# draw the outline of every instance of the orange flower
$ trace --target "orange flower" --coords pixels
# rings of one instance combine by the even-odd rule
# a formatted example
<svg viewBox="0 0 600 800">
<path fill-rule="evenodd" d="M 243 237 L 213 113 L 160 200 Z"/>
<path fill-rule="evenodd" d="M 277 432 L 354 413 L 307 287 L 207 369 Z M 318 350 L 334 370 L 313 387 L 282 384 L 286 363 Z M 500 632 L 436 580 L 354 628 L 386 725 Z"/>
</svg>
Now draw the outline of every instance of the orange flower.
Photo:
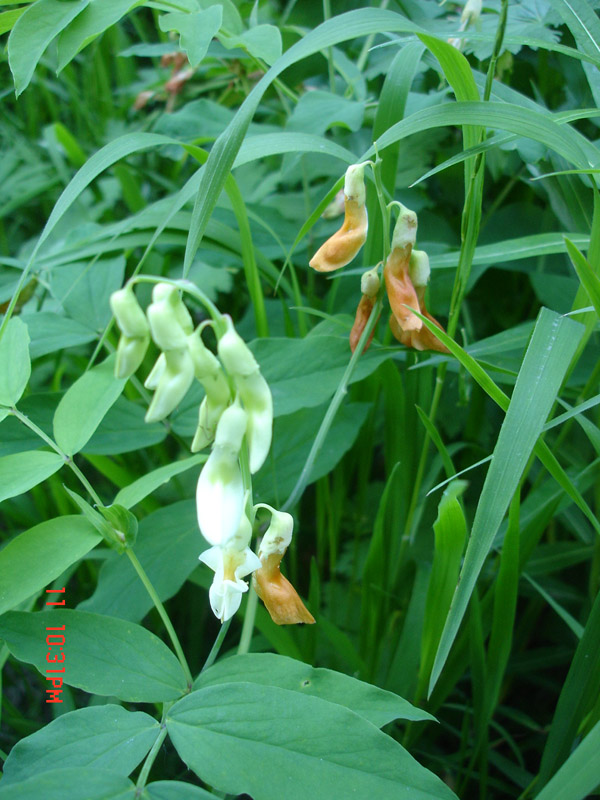
<svg viewBox="0 0 600 800">
<path fill-rule="evenodd" d="M 256 592 L 265 605 L 274 622 L 279 625 L 303 623 L 313 624 L 315 620 L 305 606 L 293 586 L 280 572 L 280 563 L 291 541 L 293 528 L 293 519 L 289 513 L 277 511 L 264 503 L 254 507 L 264 507 L 271 511 L 271 523 L 260 545 L 258 556 L 262 565 L 253 575 L 253 585 Z"/>
<path fill-rule="evenodd" d="M 400 213 L 394 229 L 392 244 L 392 249 L 385 264 L 384 275 L 388 297 L 393 314 L 399 327 L 403 331 L 421 330 L 422 322 L 407 306 L 415 309 L 419 308 L 418 299 L 409 272 L 409 266 L 413 247 L 416 239 L 417 223 L 416 213 L 400 204 Z"/>
<path fill-rule="evenodd" d="M 378 267 L 376 267 L 364 273 L 361 277 L 361 287 L 362 295 L 357 310 L 354 323 L 350 335 L 350 349 L 354 353 L 363 331 L 366 326 L 375 303 L 376 298 L 380 288 L 380 281 L 378 273 Z M 374 335 L 375 327 L 374 327 L 364 347 L 364 351 L 368 350 Z"/>
<path fill-rule="evenodd" d="M 293 586 L 280 572 L 280 563 L 283 557 L 283 553 L 273 553 L 265 557 L 261 557 L 262 567 L 253 574 L 253 585 L 256 592 L 265 605 L 274 622 L 279 625 L 303 623 L 311 624 L 315 623 L 314 618 L 306 608 Z"/>
<path fill-rule="evenodd" d="M 367 209 L 365 205 L 364 164 L 357 164 L 348 168 L 345 179 L 344 194 L 345 217 L 342 227 L 325 242 L 315 254 L 308 264 L 316 270 L 322 272 L 329 272 L 345 266 L 355 257 L 366 240 L 368 225 Z"/>
</svg>

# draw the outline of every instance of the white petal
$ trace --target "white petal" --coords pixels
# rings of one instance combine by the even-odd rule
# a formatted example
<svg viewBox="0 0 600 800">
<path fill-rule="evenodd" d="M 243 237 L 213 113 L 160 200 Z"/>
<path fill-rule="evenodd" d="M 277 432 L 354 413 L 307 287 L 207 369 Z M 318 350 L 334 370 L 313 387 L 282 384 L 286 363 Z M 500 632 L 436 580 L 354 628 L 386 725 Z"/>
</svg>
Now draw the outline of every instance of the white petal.
<svg viewBox="0 0 600 800">
<path fill-rule="evenodd" d="M 235 535 L 238 529 L 243 510 L 244 493 L 242 477 L 237 458 L 217 448 L 210 455 L 199 477 L 196 496 L 198 523 L 204 537 L 211 545 L 220 545 Z"/>
<path fill-rule="evenodd" d="M 214 546 L 200 553 L 199 560 L 205 564 L 216 573 L 220 572 L 222 578 L 223 572 L 223 549 L 217 546 Z"/>
</svg>

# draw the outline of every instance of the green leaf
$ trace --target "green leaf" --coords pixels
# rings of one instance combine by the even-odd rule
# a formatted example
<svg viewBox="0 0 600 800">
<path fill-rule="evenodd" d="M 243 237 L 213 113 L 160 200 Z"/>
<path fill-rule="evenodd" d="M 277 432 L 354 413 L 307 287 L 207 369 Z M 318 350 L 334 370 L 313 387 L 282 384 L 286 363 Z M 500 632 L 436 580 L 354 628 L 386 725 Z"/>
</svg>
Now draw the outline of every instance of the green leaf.
<svg viewBox="0 0 600 800">
<path fill-rule="evenodd" d="M 90 0 L 89 4 L 83 10 L 61 33 L 58 39 L 58 65 L 57 72 L 60 73 L 69 62 L 84 48 L 109 27 L 117 22 L 133 8 L 144 4 L 144 0 Z"/>
<path fill-rule="evenodd" d="M 513 394 L 494 449 L 493 457 L 478 504 L 460 578 L 444 628 L 431 676 L 430 691 L 436 683 L 455 638 L 480 572 L 524 469 L 535 446 L 583 332 L 583 327 L 567 318 L 561 317 L 543 308 L 539 316 L 517 380 Z"/>
<path fill-rule="evenodd" d="M 169 482 L 171 478 L 204 463 L 208 456 L 202 453 L 192 456 L 158 468 L 144 475 L 129 485 L 119 491 L 115 498 L 114 502 L 119 504 L 130 509 L 161 486 Z"/>
<path fill-rule="evenodd" d="M 28 776 L 66 767 L 83 767 L 92 766 L 96 769 L 106 769 L 118 775 L 127 776 L 139 764 L 151 747 L 159 731 L 159 722 L 144 712 L 130 712 L 118 705 L 108 704 L 84 708 L 62 715 L 33 734 L 22 739 L 13 747 L 4 765 L 2 786 L 25 780 Z"/>
<path fill-rule="evenodd" d="M 30 339 L 27 326 L 20 318 L 14 318 L 9 321 L 4 336 L 0 341 L 0 404 L 7 406 L 15 405 L 20 398 L 29 380 L 31 369 L 29 350 Z"/>
<path fill-rule="evenodd" d="M 103 418 L 122 392 L 127 379 L 118 379 L 114 377 L 114 354 L 103 362 L 83 374 L 69 389 L 62 398 L 55 412 L 53 426 L 55 439 L 60 448 L 68 455 L 72 456 L 83 448 L 99 425 Z"/>
<path fill-rule="evenodd" d="M 58 471 L 64 463 L 63 457 L 53 452 L 37 451 L 28 451 L 5 456 L 0 458 L 0 501 L 19 495 L 37 485 Z"/>
<path fill-rule="evenodd" d="M 167 428 L 161 423 L 145 424 L 144 417 L 146 408 L 141 405 L 130 401 L 121 396 L 110 409 L 85 447 L 85 454 L 106 455 L 112 456 L 152 446 L 163 441 L 167 435 Z"/>
<path fill-rule="evenodd" d="M 600 783 L 600 760 L 598 756 L 600 749 L 600 722 L 598 722 L 585 738 L 571 754 L 554 776 L 536 797 L 536 800 L 584 800 L 589 797 Z"/>
<path fill-rule="evenodd" d="M 600 691 L 600 592 L 596 597 L 561 691 L 542 757 L 539 776 L 539 785 L 543 786 L 568 758 L 580 726 L 597 699 Z"/>
<path fill-rule="evenodd" d="M 9 64 L 14 79 L 16 94 L 20 95 L 28 85 L 34 72 L 36 66 L 50 42 L 87 6 L 90 0 L 77 0 L 77 2 L 63 2 L 63 0 L 35 0 L 17 20 L 8 41 Z"/>
<path fill-rule="evenodd" d="M 29 778 L 22 782 L 2 788 L 2 800 L 62 800 L 82 800 L 81 787 L 85 786 L 85 800 L 135 800 L 135 785 L 127 778 L 105 770 L 99 770 L 94 767 L 77 767 L 52 770 Z"/>
<path fill-rule="evenodd" d="M 47 648 L 43 644 L 46 638 L 46 626 L 65 627 L 65 665 L 64 682 L 93 694 L 113 696 L 129 702 L 162 702 L 179 698 L 186 689 L 185 676 L 175 656 L 159 638 L 140 626 L 115 618 L 69 609 L 61 609 L 50 612 L 8 612 L 0 618 L 0 636 L 17 659 L 31 663 L 46 677 L 48 666 L 46 659 Z"/>
<path fill-rule="evenodd" d="M 565 243 L 569 256 L 581 283 L 585 289 L 593 305 L 598 316 L 600 317 L 600 279 L 595 273 L 587 260 L 573 243 L 569 239 L 565 237 Z"/>
<path fill-rule="evenodd" d="M 227 49 L 240 48 L 245 50 L 248 54 L 264 61 L 270 66 L 282 55 L 282 42 L 280 29 L 272 25 L 265 24 L 253 27 L 236 36 L 220 37 L 221 42 Z"/>
<path fill-rule="evenodd" d="M 0 13 L 0 35 L 5 33 L 13 28 L 15 23 L 27 8 L 27 5 L 21 8 Z"/>
<path fill-rule="evenodd" d="M 396 719 L 417 720 L 434 720 L 432 716 L 397 695 L 330 669 L 316 668 L 286 656 L 264 653 L 252 653 L 224 659 L 209 669 L 201 673 L 194 684 L 194 689 L 240 681 L 267 686 L 274 686 L 298 692 L 303 695 L 314 696 L 345 707 L 353 711 L 379 728 Z"/>
<path fill-rule="evenodd" d="M 180 756 L 206 783 L 230 794 L 248 793 L 256 800 L 304 800 L 308 797 L 321 800 L 337 797 L 376 797 L 380 800 L 395 800 L 405 795 L 414 798 L 455 798 L 454 794 L 441 780 L 418 764 L 399 744 L 353 712 L 339 705 L 282 688 L 246 683 L 229 683 L 208 687 L 192 693 L 175 704 L 168 713 L 167 730 Z M 267 780 L 256 764 L 269 764 Z"/>
<path fill-rule="evenodd" d="M 324 405 L 316 408 L 307 408 L 274 420 L 273 444 L 269 455 L 264 465 L 256 476 L 254 483 L 255 492 L 262 502 L 269 502 L 279 505 L 290 495 L 303 468 L 326 411 Z M 317 457 L 308 482 L 314 482 L 331 471 L 352 446 L 356 439 L 371 407 L 369 403 L 351 403 L 340 408 L 333 422 L 324 444 Z"/>
<path fill-rule="evenodd" d="M 198 527 L 195 503 L 188 500 L 166 506 L 142 519 L 140 523 L 135 548 L 135 553 L 163 602 L 175 594 L 198 564 L 198 556 L 208 545 L 201 536 Z M 108 556 L 101 568 L 96 589 L 93 595 L 79 604 L 80 609 L 122 618 L 136 622 L 142 619 L 152 607 L 152 602 L 129 560 L 115 553 Z"/>
<path fill-rule="evenodd" d="M 89 326 L 85 326 L 72 319 L 50 312 L 41 311 L 27 315 L 27 324 L 31 338 L 30 349 L 31 358 L 35 359 L 47 354 L 79 345 L 86 344 L 96 338 L 96 333 L 90 330 Z"/>
<path fill-rule="evenodd" d="M 444 491 L 438 507 L 438 515 L 434 525 L 435 547 L 432 567 L 429 579 L 421 645 L 421 661 L 419 669 L 419 683 L 418 696 L 422 696 L 426 688 L 442 633 L 445 619 L 449 609 L 458 579 L 467 533 L 467 526 L 463 510 L 459 498 L 467 487 L 466 481 L 454 480 Z"/>
<path fill-rule="evenodd" d="M 100 542 L 101 538 L 88 521 L 78 516 L 63 516 L 58 518 L 45 521 L 12 539 L 0 552 L 0 614 L 16 606 L 54 581 L 71 565 L 83 557 Z"/>
<path fill-rule="evenodd" d="M 220 800 L 217 796 L 197 786 L 179 781 L 168 781 L 164 780 L 148 784 L 145 790 L 145 794 L 149 800 Z"/>
<path fill-rule="evenodd" d="M 112 258 L 105 258 L 92 263 L 76 262 L 53 269 L 50 283 L 53 296 L 61 303 L 69 317 L 85 327 L 101 333 L 112 317 L 109 302 L 111 294 L 122 286 L 125 268 L 125 256 L 119 255 Z"/>
<path fill-rule="evenodd" d="M 333 396 L 347 367 L 350 353 L 348 340 L 341 336 L 319 336 L 314 334 L 301 339 L 286 339 L 280 338 L 258 339 L 251 343 L 251 348 L 271 389 L 274 407 L 274 416 L 289 414 L 301 409 L 318 406 Z M 373 372 L 382 363 L 393 355 L 393 351 L 374 347 L 360 359 L 351 379 L 351 383 L 361 380 Z"/>
<path fill-rule="evenodd" d="M 192 67 L 198 66 L 205 56 L 212 40 L 219 30 L 222 23 L 222 6 L 214 5 L 197 13 L 171 12 L 159 18 L 159 26 L 162 31 L 175 31 L 180 34 L 180 46 L 186 53 Z"/>
</svg>

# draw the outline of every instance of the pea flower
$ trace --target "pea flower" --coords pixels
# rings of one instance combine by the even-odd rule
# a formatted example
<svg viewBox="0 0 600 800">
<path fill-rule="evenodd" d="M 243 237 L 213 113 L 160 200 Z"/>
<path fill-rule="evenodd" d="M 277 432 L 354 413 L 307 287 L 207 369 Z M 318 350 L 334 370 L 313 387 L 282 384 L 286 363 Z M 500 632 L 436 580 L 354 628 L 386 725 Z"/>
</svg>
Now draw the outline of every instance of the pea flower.
<svg viewBox="0 0 600 800">
<path fill-rule="evenodd" d="M 241 518 L 235 535 L 218 546 L 214 546 L 205 551 L 199 556 L 199 560 L 211 568 L 215 573 L 213 581 L 209 590 L 209 599 L 213 612 L 217 618 L 224 622 L 233 616 L 240 607 L 242 594 L 248 591 L 248 583 L 242 579 L 262 566 L 258 557 L 248 547 L 251 538 L 252 526 L 244 513 Z"/>
<path fill-rule="evenodd" d="M 216 357 L 204 344 L 201 337 L 201 326 L 187 338 L 188 347 L 192 360 L 195 376 L 203 385 L 205 392 L 199 411 L 199 422 L 191 446 L 192 452 L 196 452 L 211 444 L 214 439 L 219 419 L 231 400 L 231 392 L 226 378 L 219 361 Z"/>
<path fill-rule="evenodd" d="M 357 254 L 366 240 L 368 225 L 368 220 L 365 202 L 364 164 L 355 164 L 348 168 L 345 175 L 344 196 L 345 217 L 342 227 L 321 246 L 310 261 L 309 265 L 319 272 L 329 272 L 347 265 Z"/>
<path fill-rule="evenodd" d="M 276 510 L 264 504 L 260 504 L 254 508 L 264 507 L 271 511 L 271 523 L 261 542 L 258 555 L 261 567 L 253 574 L 253 587 L 265 605 L 274 622 L 279 625 L 303 623 L 313 624 L 315 620 L 305 606 L 293 586 L 280 572 L 280 563 L 291 541 L 293 529 L 293 519 L 290 514 Z"/>
<path fill-rule="evenodd" d="M 115 378 L 128 378 L 136 371 L 144 359 L 150 340 L 150 330 L 144 314 L 135 296 L 132 287 L 129 285 L 111 294 L 110 306 L 122 335 L 119 340 L 115 366 Z"/>
<path fill-rule="evenodd" d="M 430 267 L 428 255 L 425 251 L 412 250 L 409 265 L 409 277 L 414 287 L 418 303 L 414 308 L 418 308 L 421 314 L 431 321 L 442 330 L 444 330 L 442 326 L 428 311 L 425 304 L 425 293 L 430 274 Z M 396 318 L 392 315 L 390 326 L 393 334 L 401 343 L 418 350 L 432 350 L 447 354 L 448 350 L 442 342 L 423 324 L 420 330 L 403 330 L 397 323 Z"/>
<path fill-rule="evenodd" d="M 384 275 L 387 292 L 392 312 L 398 327 L 403 331 L 419 331 L 422 326 L 422 322 L 409 308 L 419 309 L 419 304 L 416 292 L 409 273 L 409 266 L 412 250 L 416 240 L 417 222 L 417 215 L 401 204 L 401 210 L 394 229 L 392 244 L 392 249 L 384 267 Z"/>
</svg>

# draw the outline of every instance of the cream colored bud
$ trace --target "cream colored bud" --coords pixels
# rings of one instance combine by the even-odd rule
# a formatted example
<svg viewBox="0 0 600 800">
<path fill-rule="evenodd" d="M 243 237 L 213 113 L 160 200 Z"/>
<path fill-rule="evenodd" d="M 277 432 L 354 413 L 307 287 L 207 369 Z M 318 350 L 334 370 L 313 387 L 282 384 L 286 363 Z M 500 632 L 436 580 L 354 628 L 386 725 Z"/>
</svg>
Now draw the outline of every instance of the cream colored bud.
<svg viewBox="0 0 600 800">
<path fill-rule="evenodd" d="M 143 339 L 149 336 L 149 327 L 143 311 L 138 302 L 131 286 L 127 286 L 117 291 L 113 292 L 110 298 L 110 307 L 120 330 L 126 337 Z"/>
<path fill-rule="evenodd" d="M 365 164 L 356 164 L 349 166 L 345 174 L 344 194 L 347 199 L 354 201 L 360 205 L 364 205 L 366 197 L 364 177 L 364 172 Z"/>
<path fill-rule="evenodd" d="M 218 345 L 218 355 L 226 370 L 233 376 L 237 375 L 246 376 L 255 373 L 259 368 L 257 363 L 252 353 L 244 341 L 235 330 L 231 318 L 227 315 L 223 315 L 227 325 L 227 330 L 219 340 Z"/>
<path fill-rule="evenodd" d="M 294 523 L 293 518 L 289 513 L 276 510 L 265 504 L 261 504 L 255 508 L 264 507 L 269 509 L 271 513 L 271 522 L 261 542 L 258 556 L 262 560 L 275 553 L 283 555 L 291 542 Z"/>
<path fill-rule="evenodd" d="M 224 449 L 238 457 L 247 425 L 247 414 L 236 401 L 224 411 L 218 423 L 215 438 L 215 448 Z"/>
<path fill-rule="evenodd" d="M 162 376 L 166 368 L 166 363 L 165 354 L 161 353 L 158 358 L 144 383 L 144 387 L 152 391 L 156 389 L 159 384 L 161 376 Z"/>
<path fill-rule="evenodd" d="M 207 394 L 203 399 L 199 408 L 199 421 L 191 446 L 191 452 L 197 452 L 203 449 L 209 445 L 214 441 L 217 425 L 222 414 L 228 405 L 228 401 L 223 403 L 213 402 Z"/>
<path fill-rule="evenodd" d="M 395 225 L 392 242 L 392 250 L 399 248 L 404 248 L 409 244 L 411 248 L 415 245 L 418 222 L 417 217 L 415 212 L 400 204 L 400 214 Z"/>
<path fill-rule="evenodd" d="M 412 250 L 409 266 L 409 274 L 414 287 L 426 287 L 429 280 L 431 270 L 428 256 L 426 251 Z"/>
<path fill-rule="evenodd" d="M 221 546 L 237 534 L 244 507 L 244 487 L 237 455 L 226 448 L 214 447 L 200 474 L 197 487 L 196 498 L 198 523 L 203 536 L 210 544 Z"/>
<path fill-rule="evenodd" d="M 202 382 L 205 378 L 222 372 L 221 366 L 217 358 L 205 345 L 201 337 L 200 331 L 196 329 L 187 339 L 188 346 L 194 365 L 195 377 Z"/>
<path fill-rule="evenodd" d="M 472 24 L 476 23 L 481 14 L 482 8 L 482 0 L 468 0 L 464 7 L 461 17 L 461 28 L 463 29 Z"/>
<path fill-rule="evenodd" d="M 192 383 L 194 374 L 192 360 L 186 348 L 179 350 L 170 350 L 165 353 L 165 364 L 150 405 L 145 417 L 147 423 L 160 421 L 170 414 L 184 398 Z"/>
</svg>

